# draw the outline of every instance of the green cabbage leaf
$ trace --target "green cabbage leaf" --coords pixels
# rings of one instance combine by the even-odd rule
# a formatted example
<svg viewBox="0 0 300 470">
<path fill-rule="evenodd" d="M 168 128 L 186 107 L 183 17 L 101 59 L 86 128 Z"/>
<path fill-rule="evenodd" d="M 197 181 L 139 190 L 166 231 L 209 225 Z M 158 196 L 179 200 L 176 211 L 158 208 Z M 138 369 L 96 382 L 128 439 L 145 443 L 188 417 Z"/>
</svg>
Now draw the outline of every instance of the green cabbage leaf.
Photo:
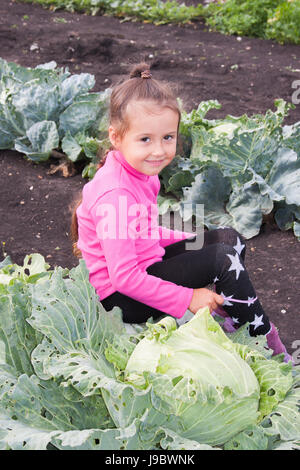
<svg viewBox="0 0 300 470">
<path fill-rule="evenodd" d="M 123 324 L 121 308 L 115 307 L 107 313 L 89 281 L 89 273 L 83 260 L 73 269 L 57 267 L 52 271 L 41 255 L 35 253 L 26 257 L 23 266 L 17 266 L 8 256 L 0 264 L 0 449 L 21 450 L 59 449 L 64 450 L 218 450 L 243 449 L 258 450 L 281 449 L 298 449 L 300 440 L 300 369 L 284 362 L 281 356 L 271 357 L 271 352 L 266 348 L 265 339 L 249 337 L 248 325 L 244 325 L 235 333 L 227 334 L 223 331 L 221 318 L 211 316 L 207 308 L 200 309 L 190 321 L 179 326 L 172 317 L 164 317 L 160 321 L 139 325 Z"/>
</svg>

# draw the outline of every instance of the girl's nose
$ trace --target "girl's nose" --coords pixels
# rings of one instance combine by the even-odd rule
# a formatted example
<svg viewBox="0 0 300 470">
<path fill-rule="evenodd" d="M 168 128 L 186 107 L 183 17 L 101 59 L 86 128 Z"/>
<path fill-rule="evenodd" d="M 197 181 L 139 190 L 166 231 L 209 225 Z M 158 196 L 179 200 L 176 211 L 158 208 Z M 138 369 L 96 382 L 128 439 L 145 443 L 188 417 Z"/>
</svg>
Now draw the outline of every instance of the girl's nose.
<svg viewBox="0 0 300 470">
<path fill-rule="evenodd" d="M 164 155 L 164 151 L 163 147 L 161 143 L 157 143 L 155 146 L 155 147 L 152 152 L 153 156 L 160 157 L 158 156 L 162 156 Z"/>
</svg>

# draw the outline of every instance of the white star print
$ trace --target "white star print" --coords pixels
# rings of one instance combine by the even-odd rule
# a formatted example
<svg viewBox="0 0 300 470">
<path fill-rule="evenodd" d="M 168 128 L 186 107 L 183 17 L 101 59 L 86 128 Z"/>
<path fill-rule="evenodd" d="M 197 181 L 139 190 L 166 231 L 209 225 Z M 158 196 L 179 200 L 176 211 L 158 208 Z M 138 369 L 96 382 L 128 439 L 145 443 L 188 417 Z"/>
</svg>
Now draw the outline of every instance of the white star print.
<svg viewBox="0 0 300 470">
<path fill-rule="evenodd" d="M 264 322 L 262 320 L 263 316 L 262 314 L 259 318 L 255 313 L 255 318 L 253 322 L 250 323 L 250 325 L 254 325 L 254 330 L 256 330 L 259 326 L 264 325 Z"/>
<path fill-rule="evenodd" d="M 255 299 L 257 298 L 253 297 L 249 297 L 248 295 L 248 307 L 253 304 Z"/>
<path fill-rule="evenodd" d="M 215 277 L 213 281 L 215 284 L 218 280 L 219 281 L 218 277 Z"/>
<path fill-rule="evenodd" d="M 226 299 L 222 305 L 223 306 L 227 305 L 228 306 L 232 306 L 233 304 L 228 300 L 227 301 Z M 220 295 L 225 298 L 226 297 L 228 299 L 229 297 L 229 299 L 233 297 L 233 295 L 229 296 L 226 296 L 223 292 L 222 291 Z"/>
<path fill-rule="evenodd" d="M 227 255 L 230 259 L 232 263 L 229 269 L 227 270 L 230 271 L 235 270 L 236 272 L 236 280 L 238 280 L 240 272 L 240 271 L 244 271 L 244 268 L 240 262 L 239 256 L 237 252 L 235 256 L 234 256 L 227 254 Z"/>
<path fill-rule="evenodd" d="M 239 323 L 239 320 L 237 318 L 231 317 L 232 321 L 235 323 Z"/>
<path fill-rule="evenodd" d="M 241 241 L 239 237 L 237 237 L 237 244 L 233 247 L 237 252 L 240 255 L 243 250 L 245 246 L 245 245 L 241 243 Z"/>
</svg>

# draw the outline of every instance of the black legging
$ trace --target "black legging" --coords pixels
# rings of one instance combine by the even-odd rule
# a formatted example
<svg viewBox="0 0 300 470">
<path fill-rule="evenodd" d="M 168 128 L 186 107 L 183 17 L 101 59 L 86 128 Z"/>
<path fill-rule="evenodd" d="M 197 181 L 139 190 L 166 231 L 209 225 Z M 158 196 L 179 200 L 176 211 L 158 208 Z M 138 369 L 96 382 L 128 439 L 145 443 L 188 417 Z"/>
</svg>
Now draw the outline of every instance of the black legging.
<svg viewBox="0 0 300 470">
<path fill-rule="evenodd" d="M 247 301 L 250 300 L 248 303 L 241 303 L 231 302 L 228 298 L 222 307 L 232 319 L 236 328 L 247 322 L 250 322 L 250 335 L 254 336 L 268 333 L 270 329 L 270 323 L 258 299 L 252 304 L 251 300 L 257 297 L 244 264 L 246 247 L 246 241 L 238 232 L 230 228 L 224 228 L 204 232 L 204 243 L 201 249 L 186 249 L 184 240 L 165 247 L 165 254 L 161 261 L 151 265 L 145 270 L 150 274 L 179 285 L 196 289 L 205 287 L 210 284 L 215 284 L 216 292 L 226 297 Z M 142 323 L 151 317 L 157 319 L 166 313 L 142 303 L 116 291 L 100 302 L 108 312 L 115 306 L 119 306 L 122 311 L 124 323 Z M 196 241 L 196 236 L 190 239 Z"/>
</svg>

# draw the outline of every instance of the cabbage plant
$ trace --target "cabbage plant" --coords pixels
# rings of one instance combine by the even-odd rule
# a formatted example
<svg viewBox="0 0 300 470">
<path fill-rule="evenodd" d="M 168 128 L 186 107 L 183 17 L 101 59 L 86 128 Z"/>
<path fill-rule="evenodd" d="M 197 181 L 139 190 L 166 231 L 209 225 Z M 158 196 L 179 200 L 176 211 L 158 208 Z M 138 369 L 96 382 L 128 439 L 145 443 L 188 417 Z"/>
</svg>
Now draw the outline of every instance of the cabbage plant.
<svg viewBox="0 0 300 470">
<path fill-rule="evenodd" d="M 232 227 L 248 239 L 259 234 L 265 216 L 272 213 L 280 231 L 292 229 L 296 237 L 300 240 L 300 194 L 299 189 L 300 167 L 300 149 L 299 145 L 300 123 L 298 122 L 290 126 L 283 126 L 284 119 L 292 105 L 280 99 L 275 101 L 276 111 L 268 110 L 265 115 L 243 116 L 237 117 L 229 115 L 222 119 L 209 119 L 205 117 L 208 111 L 222 106 L 215 100 L 201 102 L 197 108 L 188 113 L 183 111 L 179 131 L 180 139 L 179 154 L 160 174 L 162 186 L 158 199 L 159 211 L 162 215 L 169 211 L 178 211 L 183 220 L 187 222 L 194 214 L 196 226 L 206 226 L 209 230 L 224 226 Z M 201 213 L 204 204 L 204 215 Z"/>
<path fill-rule="evenodd" d="M 207 308 L 200 309 L 190 321 L 179 326 L 172 317 L 164 317 L 160 321 L 139 325 L 124 325 L 119 307 L 106 312 L 89 280 L 88 270 L 83 260 L 72 270 L 56 267 L 52 272 L 41 254 L 26 255 L 23 266 L 15 265 L 8 256 L 0 264 L 0 448 L 16 450 L 41 450 L 45 449 L 76 450 L 168 450 L 247 449 L 256 450 L 300 448 L 300 369 L 284 362 L 281 356 L 271 357 L 271 351 L 266 349 L 265 338 L 253 338 L 249 336 L 247 324 L 232 334 L 224 334 L 221 317 L 217 321 L 211 317 Z"/>
<path fill-rule="evenodd" d="M 89 91 L 95 86 L 95 77 L 88 73 L 75 74 L 71 75 L 68 69 L 58 68 L 55 61 L 29 68 L 7 62 L 0 58 L 0 149 L 11 149 L 22 153 L 29 159 L 37 163 L 46 161 L 53 155 L 53 151 L 62 150 L 65 156 L 72 162 L 87 160 L 91 163 L 85 167 L 83 173 L 89 172 L 89 168 L 95 166 L 98 160 L 97 153 L 100 147 L 107 148 L 107 111 L 110 89 L 98 93 Z"/>
</svg>

